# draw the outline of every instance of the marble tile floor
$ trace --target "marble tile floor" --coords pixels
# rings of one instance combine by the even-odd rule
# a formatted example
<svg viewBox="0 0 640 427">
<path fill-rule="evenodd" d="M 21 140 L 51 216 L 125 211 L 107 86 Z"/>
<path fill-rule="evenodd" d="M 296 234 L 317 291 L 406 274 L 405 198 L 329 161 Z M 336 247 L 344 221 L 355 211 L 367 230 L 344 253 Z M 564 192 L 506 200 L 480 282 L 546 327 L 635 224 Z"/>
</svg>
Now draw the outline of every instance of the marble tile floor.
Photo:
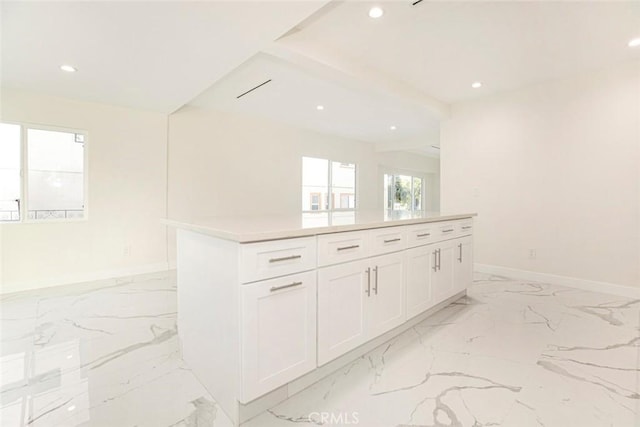
<svg viewBox="0 0 640 427">
<path fill-rule="evenodd" d="M 385 427 L 390 426 L 583 426 L 640 426 L 640 301 L 546 284 L 524 282 L 479 273 L 467 297 L 461 299 L 396 338 L 245 424 L 249 427 L 308 425 Z M 232 424 L 180 358 L 176 329 L 176 298 L 175 275 L 160 273 L 0 296 L 1 335 L 0 350 L 0 426 L 105 426 L 171 426 L 226 427 Z"/>
</svg>

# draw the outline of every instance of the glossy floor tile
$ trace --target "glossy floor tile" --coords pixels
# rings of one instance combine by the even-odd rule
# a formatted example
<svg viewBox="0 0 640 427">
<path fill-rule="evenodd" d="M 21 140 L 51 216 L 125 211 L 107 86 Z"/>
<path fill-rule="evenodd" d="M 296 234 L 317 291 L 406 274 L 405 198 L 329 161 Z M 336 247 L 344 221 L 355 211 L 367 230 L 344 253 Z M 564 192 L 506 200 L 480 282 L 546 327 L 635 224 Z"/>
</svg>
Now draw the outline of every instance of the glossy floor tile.
<svg viewBox="0 0 640 427">
<path fill-rule="evenodd" d="M 176 327 L 176 298 L 175 277 L 165 273 L 62 287 L 3 296 L 0 303 L 2 325 L 1 348 L 1 397 L 0 426 L 229 426 L 230 422 L 225 418 L 212 399 L 180 359 Z"/>
<path fill-rule="evenodd" d="M 416 426 L 640 426 L 640 301 L 546 284 L 520 282 L 505 278 L 478 274 L 469 294 L 408 331 L 245 424 L 250 427 L 307 425 Z M 156 274 L 2 296 L 0 300 L 1 322 L 1 395 L 0 426 L 231 426 L 230 421 L 181 360 L 177 340 L 175 275 Z"/>
</svg>

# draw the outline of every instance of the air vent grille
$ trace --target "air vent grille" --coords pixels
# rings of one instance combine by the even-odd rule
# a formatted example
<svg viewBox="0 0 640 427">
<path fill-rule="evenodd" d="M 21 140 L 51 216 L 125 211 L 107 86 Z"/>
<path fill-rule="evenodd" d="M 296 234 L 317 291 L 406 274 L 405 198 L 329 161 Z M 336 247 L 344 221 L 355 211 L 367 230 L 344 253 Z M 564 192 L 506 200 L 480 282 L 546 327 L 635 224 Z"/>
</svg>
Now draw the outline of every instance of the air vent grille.
<svg viewBox="0 0 640 427">
<path fill-rule="evenodd" d="M 272 81 L 272 79 L 269 79 L 264 82 L 252 88 L 241 94 L 236 97 L 238 99 L 248 94 L 265 85 Z"/>
</svg>

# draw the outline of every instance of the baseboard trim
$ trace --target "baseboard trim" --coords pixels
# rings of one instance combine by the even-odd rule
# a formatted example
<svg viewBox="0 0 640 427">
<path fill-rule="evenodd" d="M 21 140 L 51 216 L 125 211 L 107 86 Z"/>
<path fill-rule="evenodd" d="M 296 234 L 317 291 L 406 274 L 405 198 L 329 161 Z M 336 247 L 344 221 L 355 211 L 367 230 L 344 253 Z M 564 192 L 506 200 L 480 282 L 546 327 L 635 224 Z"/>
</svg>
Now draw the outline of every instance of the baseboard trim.
<svg viewBox="0 0 640 427">
<path fill-rule="evenodd" d="M 161 263 L 149 264 L 117 269 L 113 269 L 94 272 L 81 273 L 47 278 L 43 280 L 3 283 L 0 289 L 0 295 L 59 286 L 110 279 L 126 276 L 137 275 L 165 271 L 169 270 L 169 266 L 167 262 Z"/>
<path fill-rule="evenodd" d="M 640 288 L 636 288 L 618 284 L 588 280 L 572 277 L 523 270 L 500 266 L 475 263 L 474 266 L 475 271 L 503 276 L 516 279 L 554 284 L 589 291 L 609 294 L 631 298 L 640 299 Z"/>
</svg>

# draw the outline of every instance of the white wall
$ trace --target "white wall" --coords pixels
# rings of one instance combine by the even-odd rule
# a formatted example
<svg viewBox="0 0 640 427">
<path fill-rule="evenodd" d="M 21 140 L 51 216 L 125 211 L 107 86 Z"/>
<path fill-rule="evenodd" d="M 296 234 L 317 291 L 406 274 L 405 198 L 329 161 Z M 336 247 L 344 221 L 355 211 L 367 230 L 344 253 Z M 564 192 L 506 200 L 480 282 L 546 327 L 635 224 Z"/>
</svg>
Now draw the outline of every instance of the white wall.
<svg viewBox="0 0 640 427">
<path fill-rule="evenodd" d="M 383 209 L 383 185 L 379 173 L 379 165 L 387 163 L 429 173 L 438 173 L 438 162 L 419 155 L 396 156 L 390 153 L 376 153 L 372 144 L 328 136 L 253 117 L 189 107 L 170 115 L 169 123 L 169 218 L 188 218 L 204 216 L 256 215 L 265 214 L 296 214 L 301 212 L 302 156 L 315 157 L 357 164 L 357 209 Z"/>
<path fill-rule="evenodd" d="M 629 286 L 639 286 L 640 238 L 640 63 L 634 62 L 568 79 L 550 82 L 510 93 L 452 106 L 452 119 L 443 123 L 441 132 L 442 202 L 443 211 L 473 211 L 478 213 L 475 248 L 478 263 Z M 536 249 L 537 260 L 528 259 L 529 249 Z"/>
<path fill-rule="evenodd" d="M 156 270 L 166 267 L 166 231 L 159 221 L 166 213 L 166 177 L 167 117 L 162 114 L 82 102 L 3 89 L 1 120 L 16 121 L 87 130 L 89 155 L 88 168 L 88 221 L 0 225 L 2 238 L 0 252 L 3 292 L 7 292 Z M 125 254 L 126 246 L 130 247 L 130 255 Z"/>
</svg>

